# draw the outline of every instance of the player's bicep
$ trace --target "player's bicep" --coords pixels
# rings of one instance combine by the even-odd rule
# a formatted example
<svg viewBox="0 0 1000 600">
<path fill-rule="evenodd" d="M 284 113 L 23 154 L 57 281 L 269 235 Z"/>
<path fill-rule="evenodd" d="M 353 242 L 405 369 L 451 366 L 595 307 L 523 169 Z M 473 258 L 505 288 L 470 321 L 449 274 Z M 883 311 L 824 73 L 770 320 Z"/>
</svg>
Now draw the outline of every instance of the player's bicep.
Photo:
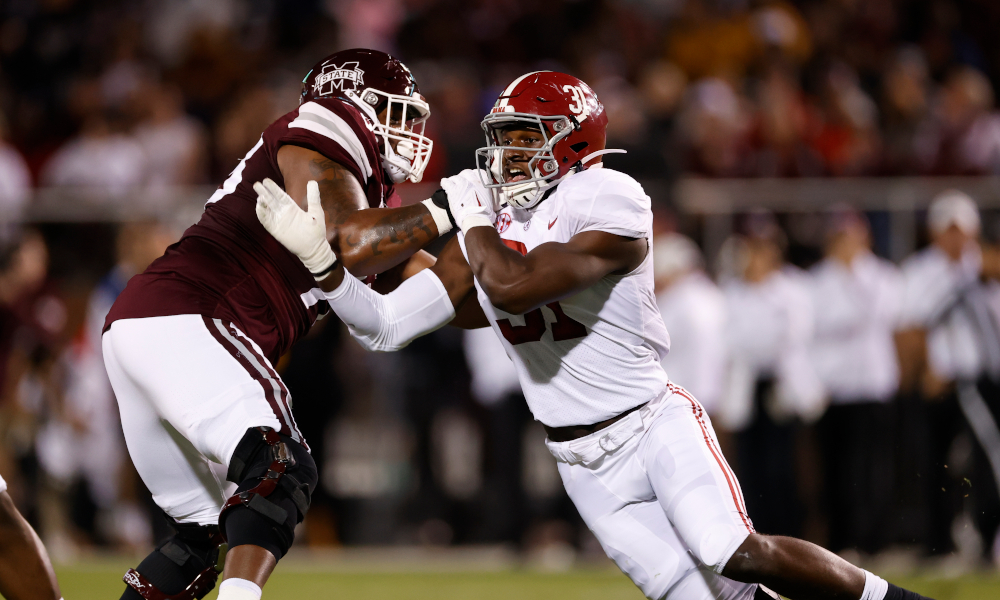
<svg viewBox="0 0 1000 600">
<path fill-rule="evenodd" d="M 531 266 L 530 284 L 523 287 L 533 291 L 539 305 L 552 300 L 557 300 L 592 286 L 605 276 L 629 272 L 641 263 L 648 248 L 645 239 L 628 238 L 600 231 L 591 231 L 578 234 L 565 243 L 546 243 L 535 248 L 526 256 Z"/>
<path fill-rule="evenodd" d="M 317 181 L 328 228 L 344 223 L 349 216 L 357 211 L 368 207 L 367 197 L 359 181 L 351 171 L 341 164 L 311 149 L 285 143 L 277 153 L 278 165 L 284 179 L 286 192 L 304 208 L 306 195 L 306 184 L 311 180 Z"/>
</svg>

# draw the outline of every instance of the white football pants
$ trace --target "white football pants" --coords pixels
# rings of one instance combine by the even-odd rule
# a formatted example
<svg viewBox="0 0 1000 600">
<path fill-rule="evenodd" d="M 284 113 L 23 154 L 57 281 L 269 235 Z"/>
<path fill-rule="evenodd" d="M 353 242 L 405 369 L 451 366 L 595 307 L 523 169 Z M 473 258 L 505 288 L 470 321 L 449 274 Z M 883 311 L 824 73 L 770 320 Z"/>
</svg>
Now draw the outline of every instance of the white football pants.
<svg viewBox="0 0 1000 600">
<path fill-rule="evenodd" d="M 103 336 L 103 351 L 106 368 L 117 398 L 127 447 L 136 469 L 159 507 L 180 523 L 217 524 L 227 485 L 210 463 L 228 466 L 237 445 L 249 427 L 268 426 L 304 443 L 291 414 L 291 398 L 277 373 L 256 344 L 231 324 L 197 314 L 117 320 Z"/>
<path fill-rule="evenodd" d="M 612 425 L 580 439 L 558 443 L 545 440 L 556 460 L 566 491 L 610 558 L 652 600 L 752 600 L 757 585 L 736 582 L 720 575 L 727 561 L 754 529 L 747 516 L 739 484 L 722 455 L 712 425 L 698 402 L 684 389 L 671 383 L 660 397 Z"/>
</svg>

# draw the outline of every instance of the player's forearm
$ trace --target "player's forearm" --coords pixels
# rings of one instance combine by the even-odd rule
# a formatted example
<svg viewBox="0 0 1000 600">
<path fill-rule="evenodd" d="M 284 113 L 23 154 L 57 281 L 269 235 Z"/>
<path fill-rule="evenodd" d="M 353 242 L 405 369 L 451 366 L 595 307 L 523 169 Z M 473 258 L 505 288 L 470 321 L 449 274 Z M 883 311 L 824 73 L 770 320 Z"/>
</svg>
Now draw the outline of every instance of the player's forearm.
<svg viewBox="0 0 1000 600">
<path fill-rule="evenodd" d="M 526 304 L 533 301 L 533 297 L 532 277 L 534 271 L 531 259 L 504 245 L 494 229 L 485 227 L 476 227 L 469 230 L 464 237 L 470 267 L 481 287 L 495 307 L 512 314 L 521 314 L 535 308 Z"/>
<path fill-rule="evenodd" d="M 539 246 L 525 256 L 504 245 L 495 230 L 485 227 L 477 227 L 469 230 L 465 238 L 470 265 L 483 290 L 496 308 L 511 314 L 523 314 L 545 304 L 565 297 L 588 287 L 609 271 L 609 267 L 600 259 L 585 253 L 574 252 L 565 244 L 550 243 Z"/>
<path fill-rule="evenodd" d="M 438 231 L 433 218 L 424 205 L 416 205 L 393 209 L 369 209 L 356 211 L 337 226 L 336 246 L 337 252 L 345 268 L 355 276 L 361 277 L 384 272 L 407 259 L 438 236 Z"/>
</svg>

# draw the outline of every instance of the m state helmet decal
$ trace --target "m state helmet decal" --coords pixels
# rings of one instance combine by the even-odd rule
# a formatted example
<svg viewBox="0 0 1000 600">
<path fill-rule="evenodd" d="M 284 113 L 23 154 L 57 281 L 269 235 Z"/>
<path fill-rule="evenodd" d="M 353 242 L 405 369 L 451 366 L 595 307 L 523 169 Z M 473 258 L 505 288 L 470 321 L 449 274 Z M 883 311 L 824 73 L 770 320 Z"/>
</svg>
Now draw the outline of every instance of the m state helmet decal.
<svg viewBox="0 0 1000 600">
<path fill-rule="evenodd" d="M 332 63 L 323 67 L 321 72 L 315 78 L 313 86 L 313 95 L 322 96 L 334 94 L 336 89 L 341 92 L 361 90 L 364 85 L 364 72 L 359 67 L 359 62 L 345 62 L 342 66 L 337 66 Z"/>
</svg>

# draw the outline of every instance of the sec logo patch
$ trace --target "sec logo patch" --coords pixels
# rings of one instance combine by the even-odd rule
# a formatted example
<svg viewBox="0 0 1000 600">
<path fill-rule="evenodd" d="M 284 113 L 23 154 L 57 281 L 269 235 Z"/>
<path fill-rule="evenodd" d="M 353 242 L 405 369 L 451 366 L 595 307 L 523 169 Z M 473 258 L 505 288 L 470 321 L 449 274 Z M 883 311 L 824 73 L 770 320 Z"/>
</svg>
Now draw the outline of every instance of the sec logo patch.
<svg viewBox="0 0 1000 600">
<path fill-rule="evenodd" d="M 506 231 L 509 227 L 511 223 L 511 216 L 507 213 L 503 213 L 499 215 L 496 225 L 497 233 L 502 233 Z"/>
</svg>

